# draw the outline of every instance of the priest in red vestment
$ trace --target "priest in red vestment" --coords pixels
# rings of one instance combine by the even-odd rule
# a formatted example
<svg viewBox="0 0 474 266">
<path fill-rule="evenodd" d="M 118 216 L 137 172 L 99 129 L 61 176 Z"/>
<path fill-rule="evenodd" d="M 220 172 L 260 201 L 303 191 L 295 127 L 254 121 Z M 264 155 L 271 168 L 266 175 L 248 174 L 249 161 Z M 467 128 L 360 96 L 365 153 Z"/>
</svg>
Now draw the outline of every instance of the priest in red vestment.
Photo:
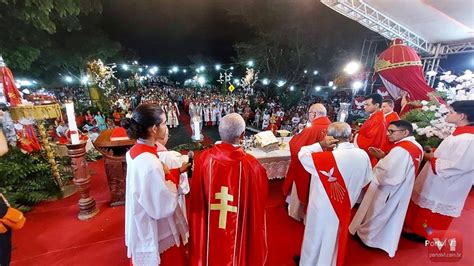
<svg viewBox="0 0 474 266">
<path fill-rule="evenodd" d="M 308 115 L 308 121 L 311 122 L 311 126 L 305 128 L 302 132 L 292 138 L 289 143 L 291 156 L 291 159 L 286 178 L 285 178 L 283 187 L 284 193 L 288 198 L 287 200 L 289 204 L 288 209 L 289 215 L 296 220 L 301 220 L 304 215 L 304 208 L 307 206 L 309 194 L 310 179 L 311 175 L 304 169 L 298 158 L 298 153 L 302 147 L 316 143 L 320 141 L 325 137 L 327 129 L 331 122 L 327 116 L 326 108 L 321 104 L 314 104 L 309 108 Z"/>
<path fill-rule="evenodd" d="M 384 99 L 382 105 L 382 109 L 385 117 L 386 123 L 388 126 L 392 121 L 396 121 L 400 120 L 400 118 L 397 112 L 394 111 L 394 101 L 390 99 Z"/>
<path fill-rule="evenodd" d="M 268 183 L 266 171 L 256 158 L 246 153 L 239 144 L 245 133 L 245 122 L 241 116 L 235 113 L 224 116 L 219 125 L 219 133 L 222 141 L 217 142 L 215 146 L 203 152 L 196 157 L 195 162 L 190 195 L 190 265 L 196 266 L 207 265 L 213 266 L 230 265 L 264 265 L 267 257 L 266 225 L 265 220 L 265 203 L 267 195 Z"/>
<path fill-rule="evenodd" d="M 357 134 L 354 139 L 354 145 L 357 147 L 362 149 L 367 152 L 370 158 L 372 166 L 373 168 L 377 162 L 377 158 L 371 155 L 368 151 L 369 147 L 373 147 L 382 149 L 385 153 L 387 150 L 388 142 L 386 134 L 387 130 L 387 126 L 384 115 L 383 110 L 381 110 L 383 99 L 380 94 L 371 94 L 366 97 L 364 103 L 364 109 L 370 116 L 364 123 L 359 130 Z"/>
</svg>

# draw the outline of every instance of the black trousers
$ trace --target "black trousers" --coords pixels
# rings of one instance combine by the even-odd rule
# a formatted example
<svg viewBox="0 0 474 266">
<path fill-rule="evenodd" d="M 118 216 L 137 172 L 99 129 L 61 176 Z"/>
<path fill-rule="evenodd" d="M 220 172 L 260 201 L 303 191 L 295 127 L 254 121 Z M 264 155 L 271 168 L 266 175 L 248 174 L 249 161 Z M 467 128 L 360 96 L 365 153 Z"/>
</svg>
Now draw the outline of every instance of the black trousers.
<svg viewBox="0 0 474 266">
<path fill-rule="evenodd" d="M 10 265 L 11 253 L 11 248 L 12 248 L 11 244 L 12 230 L 8 230 L 5 234 L 0 234 L 0 266 L 8 266 Z"/>
</svg>

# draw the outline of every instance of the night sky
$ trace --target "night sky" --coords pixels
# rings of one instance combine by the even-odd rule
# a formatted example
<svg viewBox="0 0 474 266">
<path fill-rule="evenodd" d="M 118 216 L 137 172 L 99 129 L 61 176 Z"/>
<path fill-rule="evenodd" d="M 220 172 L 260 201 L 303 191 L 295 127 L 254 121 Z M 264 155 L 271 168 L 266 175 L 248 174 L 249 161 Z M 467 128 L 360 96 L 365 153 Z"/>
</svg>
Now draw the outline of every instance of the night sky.
<svg viewBox="0 0 474 266">
<path fill-rule="evenodd" d="M 106 0 L 103 7 L 103 29 L 110 34 L 111 38 L 120 42 L 125 46 L 137 51 L 143 63 L 172 64 L 189 64 L 188 56 L 199 55 L 223 62 L 229 62 L 231 56 L 235 55 L 232 45 L 236 42 L 248 40 L 252 36 L 252 32 L 243 22 L 228 18 L 225 9 L 211 3 L 214 1 L 200 0 L 192 1 L 178 0 L 152 1 Z"/>
<path fill-rule="evenodd" d="M 141 63 L 164 65 L 187 65 L 191 63 L 187 57 L 193 55 L 201 55 L 221 63 L 228 63 L 235 54 L 232 45 L 237 42 L 248 41 L 253 37 L 253 31 L 238 17 L 231 17 L 223 6 L 230 1 L 204 0 L 142 0 L 138 1 L 122 0 L 105 0 L 103 5 L 102 26 L 111 38 L 138 52 Z M 339 31 L 346 31 L 350 42 L 354 36 L 373 34 L 367 29 L 355 22 L 346 18 L 315 0 L 294 0 L 295 4 L 317 5 L 324 13 L 321 19 L 327 20 L 321 23 L 333 26 Z M 362 43 L 354 43 L 358 54 Z M 271 1 L 265 2 L 271 5 Z"/>
</svg>

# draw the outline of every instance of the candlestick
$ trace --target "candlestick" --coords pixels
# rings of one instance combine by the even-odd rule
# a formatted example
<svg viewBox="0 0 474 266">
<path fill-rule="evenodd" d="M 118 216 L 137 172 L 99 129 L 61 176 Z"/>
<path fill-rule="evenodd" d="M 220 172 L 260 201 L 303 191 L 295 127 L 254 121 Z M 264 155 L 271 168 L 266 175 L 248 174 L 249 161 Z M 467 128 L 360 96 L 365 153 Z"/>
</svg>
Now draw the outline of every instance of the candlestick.
<svg viewBox="0 0 474 266">
<path fill-rule="evenodd" d="M 68 102 L 70 103 L 65 103 L 67 117 L 68 119 L 68 125 L 70 132 L 71 143 L 74 144 L 79 144 L 80 142 L 77 125 L 76 122 L 74 111 L 74 106 L 73 102 Z"/>
</svg>

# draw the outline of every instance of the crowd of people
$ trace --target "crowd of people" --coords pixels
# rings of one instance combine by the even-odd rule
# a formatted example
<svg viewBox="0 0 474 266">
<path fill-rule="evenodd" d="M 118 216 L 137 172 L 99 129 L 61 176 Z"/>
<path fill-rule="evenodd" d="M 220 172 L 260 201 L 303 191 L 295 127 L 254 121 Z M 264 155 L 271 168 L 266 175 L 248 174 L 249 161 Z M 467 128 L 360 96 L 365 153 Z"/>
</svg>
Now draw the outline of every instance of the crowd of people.
<svg viewBox="0 0 474 266">
<path fill-rule="evenodd" d="M 471 163 L 474 150 L 474 101 L 458 101 L 450 105 L 447 122 L 457 125 L 454 133 L 444 141 L 435 152 L 425 149 L 414 139 L 412 123 L 393 116 L 393 102 L 383 100 L 379 93 L 366 96 L 363 106 L 369 117 L 354 136 L 351 127 L 346 122 L 333 122 L 323 104 L 312 104 L 304 115 L 310 124 L 290 140 L 291 162 L 284 185 L 288 203 L 288 215 L 306 223 L 299 265 L 343 265 L 348 234 L 356 235 L 366 246 L 384 250 L 390 258 L 395 256 L 402 231 L 412 239 L 431 239 L 431 231 L 447 230 L 455 217 L 459 217 L 473 182 L 474 168 Z M 195 95 L 191 92 L 182 95 L 178 101 L 189 113 L 200 115 L 208 126 L 217 125 L 221 141 L 198 155 L 194 161 L 190 190 L 185 176 L 190 166 L 186 161 L 169 166 L 158 152 L 157 143 L 166 144 L 168 118 L 166 112 L 156 104 L 140 104 L 125 124 L 130 137 L 138 139 L 137 143 L 127 154 L 127 182 L 125 238 L 129 257 L 134 265 L 228 265 L 265 265 L 268 250 L 265 214 L 265 204 L 268 187 L 268 181 L 265 169 L 254 157 L 246 153 L 240 144 L 245 134 L 245 98 L 229 98 L 219 95 Z M 220 106 L 224 112 L 213 121 L 210 112 Z M 191 196 L 188 207 L 178 198 L 187 193 Z M 360 205 L 352 220 L 350 211 L 359 201 Z M 236 112 L 235 106 L 242 109 L 243 115 Z M 189 207 L 188 218 L 182 210 Z M 211 117 L 206 121 L 203 114 Z"/>
</svg>

